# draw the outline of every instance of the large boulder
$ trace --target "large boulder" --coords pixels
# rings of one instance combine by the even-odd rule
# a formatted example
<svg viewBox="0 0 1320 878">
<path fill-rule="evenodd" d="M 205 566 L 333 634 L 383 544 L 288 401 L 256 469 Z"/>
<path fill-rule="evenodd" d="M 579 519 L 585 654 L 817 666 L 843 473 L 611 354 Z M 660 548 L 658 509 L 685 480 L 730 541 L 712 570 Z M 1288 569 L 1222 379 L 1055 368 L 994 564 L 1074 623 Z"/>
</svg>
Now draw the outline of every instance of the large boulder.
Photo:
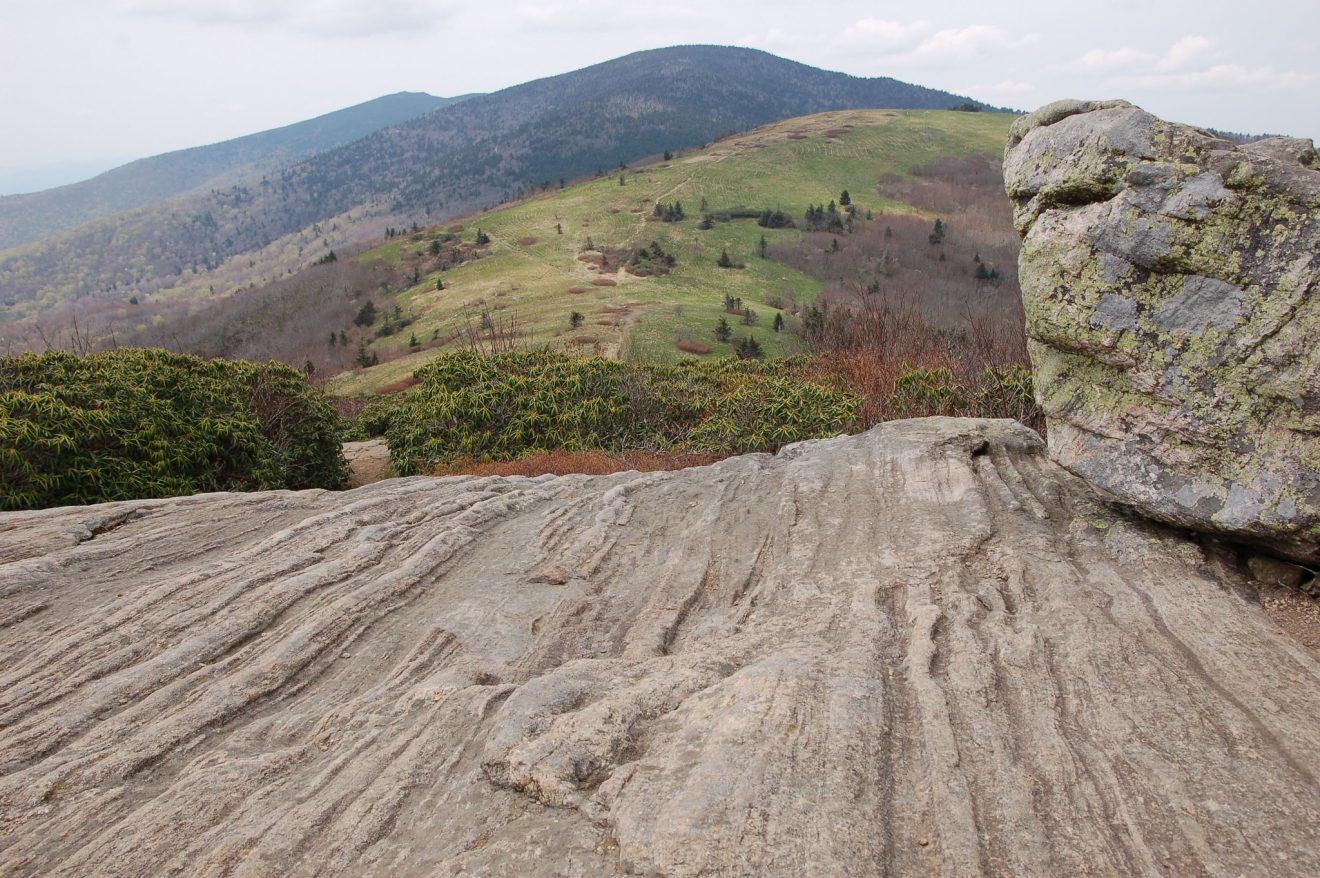
<svg viewBox="0 0 1320 878">
<path fill-rule="evenodd" d="M 1320 561 L 1320 181 L 1320 159 L 1310 141 L 1278 138 L 1240 145 L 1196 128 L 1164 121 L 1128 103 L 1062 101 L 1016 121 L 1003 165 L 1022 243 L 1020 274 L 1038 397 L 1047 413 L 1051 455 L 1103 493 L 1158 520 L 1264 546 L 1303 563 Z"/>
<path fill-rule="evenodd" d="M 1320 864 L 1320 660 L 1274 625 L 1227 554 L 1098 503 L 1082 483 L 1048 460 L 1036 434 L 1010 422 L 925 419 L 678 472 L 593 477 L 394 479 L 352 491 L 210 495 L 0 515 L 0 874 L 7 876 L 565 876 L 1238 875 L 1317 876 Z"/>
</svg>

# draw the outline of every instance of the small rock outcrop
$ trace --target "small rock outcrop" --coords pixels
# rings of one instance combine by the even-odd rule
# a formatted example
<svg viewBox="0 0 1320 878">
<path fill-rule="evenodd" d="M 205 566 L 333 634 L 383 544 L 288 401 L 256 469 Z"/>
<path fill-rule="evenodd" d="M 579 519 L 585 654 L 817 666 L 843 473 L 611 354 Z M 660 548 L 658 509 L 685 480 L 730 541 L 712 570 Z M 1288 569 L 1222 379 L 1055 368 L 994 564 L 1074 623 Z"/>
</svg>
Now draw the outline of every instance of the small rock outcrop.
<svg viewBox="0 0 1320 878">
<path fill-rule="evenodd" d="M 1063 102 L 1044 107 L 1013 125 L 1004 165 L 1006 188 L 1015 205 L 1015 224 L 1023 239 L 1020 274 L 1038 396 L 1048 417 L 1050 453 L 1104 494 L 1161 521 L 1260 545 L 1306 564 L 1320 561 L 1320 193 L 1320 161 L 1310 141 L 1278 138 L 1240 145 L 1188 126 L 1165 122 L 1125 102 Z"/>
<path fill-rule="evenodd" d="M 1035 434 L 1012 422 L 924 419 L 682 471 L 590 477 L 395 479 L 351 491 L 206 495 L 0 515 L 0 872 L 7 876 L 529 876 L 1240 875 L 1320 875 L 1320 660 L 1270 623 L 1239 570 L 1187 537 L 1097 503 L 1083 483 L 1049 460 Z"/>
</svg>

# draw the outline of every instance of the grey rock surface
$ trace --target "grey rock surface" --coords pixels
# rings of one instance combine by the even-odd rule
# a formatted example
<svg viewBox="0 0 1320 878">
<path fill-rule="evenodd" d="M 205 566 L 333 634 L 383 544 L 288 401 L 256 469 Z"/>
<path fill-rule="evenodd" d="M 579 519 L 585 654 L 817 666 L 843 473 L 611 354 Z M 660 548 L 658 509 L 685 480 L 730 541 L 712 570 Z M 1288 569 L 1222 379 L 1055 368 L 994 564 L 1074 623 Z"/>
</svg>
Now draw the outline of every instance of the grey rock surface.
<svg viewBox="0 0 1320 878">
<path fill-rule="evenodd" d="M 359 487 L 377 482 L 390 476 L 390 466 L 388 446 L 384 439 L 377 438 L 363 441 L 347 442 L 342 445 L 342 452 L 350 472 L 349 487 Z"/>
<path fill-rule="evenodd" d="M 1022 243 L 1020 274 L 1038 397 L 1046 412 L 1052 456 L 1108 496 L 1164 522 L 1254 543 L 1306 564 L 1320 561 L 1320 210 L 1320 159 L 1309 141 L 1279 138 L 1241 146 L 1192 127 L 1165 122 L 1125 102 L 1062 101 L 1016 121 L 1003 165 Z"/>
<path fill-rule="evenodd" d="M 684 471 L 590 477 L 398 479 L 351 491 L 211 495 L 0 515 L 0 873 L 9 876 L 250 875 L 489 876 L 1320 875 L 1320 661 L 1269 622 L 1238 571 L 1185 537 L 1096 503 L 1083 483 L 1049 460 L 1037 436 L 1013 422 L 924 419 Z"/>
</svg>

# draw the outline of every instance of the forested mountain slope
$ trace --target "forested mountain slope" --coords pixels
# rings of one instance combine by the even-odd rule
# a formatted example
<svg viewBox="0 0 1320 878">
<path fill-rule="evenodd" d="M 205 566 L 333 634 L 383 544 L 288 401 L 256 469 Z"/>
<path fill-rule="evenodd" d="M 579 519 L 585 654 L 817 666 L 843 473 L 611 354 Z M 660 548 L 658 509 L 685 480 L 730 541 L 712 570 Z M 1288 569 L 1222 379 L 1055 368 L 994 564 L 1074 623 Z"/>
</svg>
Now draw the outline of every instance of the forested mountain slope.
<svg viewBox="0 0 1320 878">
<path fill-rule="evenodd" d="M 178 287 L 240 255 L 245 266 L 259 262 L 252 254 L 287 236 L 333 221 L 334 229 L 318 229 L 303 236 L 323 249 L 299 255 L 307 264 L 344 237 L 347 227 L 371 217 L 431 221 L 492 204 L 516 191 L 590 173 L 669 148 L 703 143 L 723 134 L 798 115 L 851 107 L 944 108 L 963 101 L 958 96 L 885 78 L 863 79 L 816 69 L 754 50 L 697 45 L 641 52 L 595 66 L 462 101 L 399 126 L 388 128 L 264 178 L 252 179 L 103 221 L 0 256 L 0 289 L 10 317 L 28 316 L 74 298 L 98 294 L 122 297 Z M 267 274 L 269 280 L 295 266 L 285 264 Z"/>
<path fill-rule="evenodd" d="M 377 130 L 415 118 L 462 98 L 443 98 L 417 92 L 400 92 L 290 125 L 205 146 L 179 150 L 134 161 L 81 182 L 38 192 L 0 197 L 0 249 L 38 240 L 89 222 L 179 195 L 223 176 L 266 171 L 354 141 Z"/>
</svg>

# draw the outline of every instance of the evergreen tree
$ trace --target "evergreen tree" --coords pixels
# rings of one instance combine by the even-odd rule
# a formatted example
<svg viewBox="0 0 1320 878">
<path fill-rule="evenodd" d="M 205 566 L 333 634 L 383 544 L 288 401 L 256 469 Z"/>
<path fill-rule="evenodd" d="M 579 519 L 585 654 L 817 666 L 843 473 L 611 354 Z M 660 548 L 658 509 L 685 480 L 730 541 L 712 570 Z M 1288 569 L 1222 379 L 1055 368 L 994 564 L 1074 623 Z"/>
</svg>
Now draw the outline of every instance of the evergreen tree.
<svg viewBox="0 0 1320 878">
<path fill-rule="evenodd" d="M 571 314 L 569 319 L 570 327 L 575 329 L 581 326 L 584 320 L 584 315 L 574 310 Z"/>
<path fill-rule="evenodd" d="M 739 341 L 735 347 L 735 352 L 740 359 L 758 359 L 763 358 L 764 354 L 762 347 L 754 337 L 749 335 Z"/>
<path fill-rule="evenodd" d="M 721 255 L 718 260 L 717 265 L 722 268 L 733 268 L 733 263 L 727 252 L 727 248 L 722 250 Z"/>
<path fill-rule="evenodd" d="M 337 336 L 335 332 L 331 331 L 329 335 L 328 344 L 333 348 L 336 344 L 337 340 Z"/>
<path fill-rule="evenodd" d="M 416 336 L 415 331 L 410 335 L 409 346 L 411 348 L 416 348 L 420 346 L 420 343 Z"/>
<path fill-rule="evenodd" d="M 761 258 L 767 258 L 768 242 L 764 235 L 761 235 L 759 243 L 759 254 Z"/>
<path fill-rule="evenodd" d="M 360 339 L 355 358 L 355 364 L 361 368 L 366 368 L 378 364 L 379 360 L 378 355 L 374 352 L 368 353 L 365 346 L 365 342 Z"/>
<path fill-rule="evenodd" d="M 839 205 L 846 207 L 852 204 L 850 193 L 846 189 L 842 191 L 839 200 Z"/>
<path fill-rule="evenodd" d="M 376 307 L 369 298 L 361 307 L 354 319 L 355 324 L 362 327 L 367 327 L 373 324 L 376 319 Z"/>
<path fill-rule="evenodd" d="M 728 342 L 732 336 L 732 330 L 726 318 L 722 315 L 718 321 L 714 333 L 716 340 L 722 342 Z"/>
<path fill-rule="evenodd" d="M 489 244 L 491 240 L 490 238 L 482 229 L 478 228 L 476 232 L 475 244 L 479 246 Z"/>
<path fill-rule="evenodd" d="M 808 336 L 818 333 L 824 328 L 825 314 L 823 310 L 815 305 L 811 305 L 806 312 L 803 322 L 803 327 Z"/>
<path fill-rule="evenodd" d="M 773 324 L 773 328 L 776 333 L 782 332 L 784 325 L 784 321 L 782 313 L 776 313 L 775 319 Z"/>
</svg>

